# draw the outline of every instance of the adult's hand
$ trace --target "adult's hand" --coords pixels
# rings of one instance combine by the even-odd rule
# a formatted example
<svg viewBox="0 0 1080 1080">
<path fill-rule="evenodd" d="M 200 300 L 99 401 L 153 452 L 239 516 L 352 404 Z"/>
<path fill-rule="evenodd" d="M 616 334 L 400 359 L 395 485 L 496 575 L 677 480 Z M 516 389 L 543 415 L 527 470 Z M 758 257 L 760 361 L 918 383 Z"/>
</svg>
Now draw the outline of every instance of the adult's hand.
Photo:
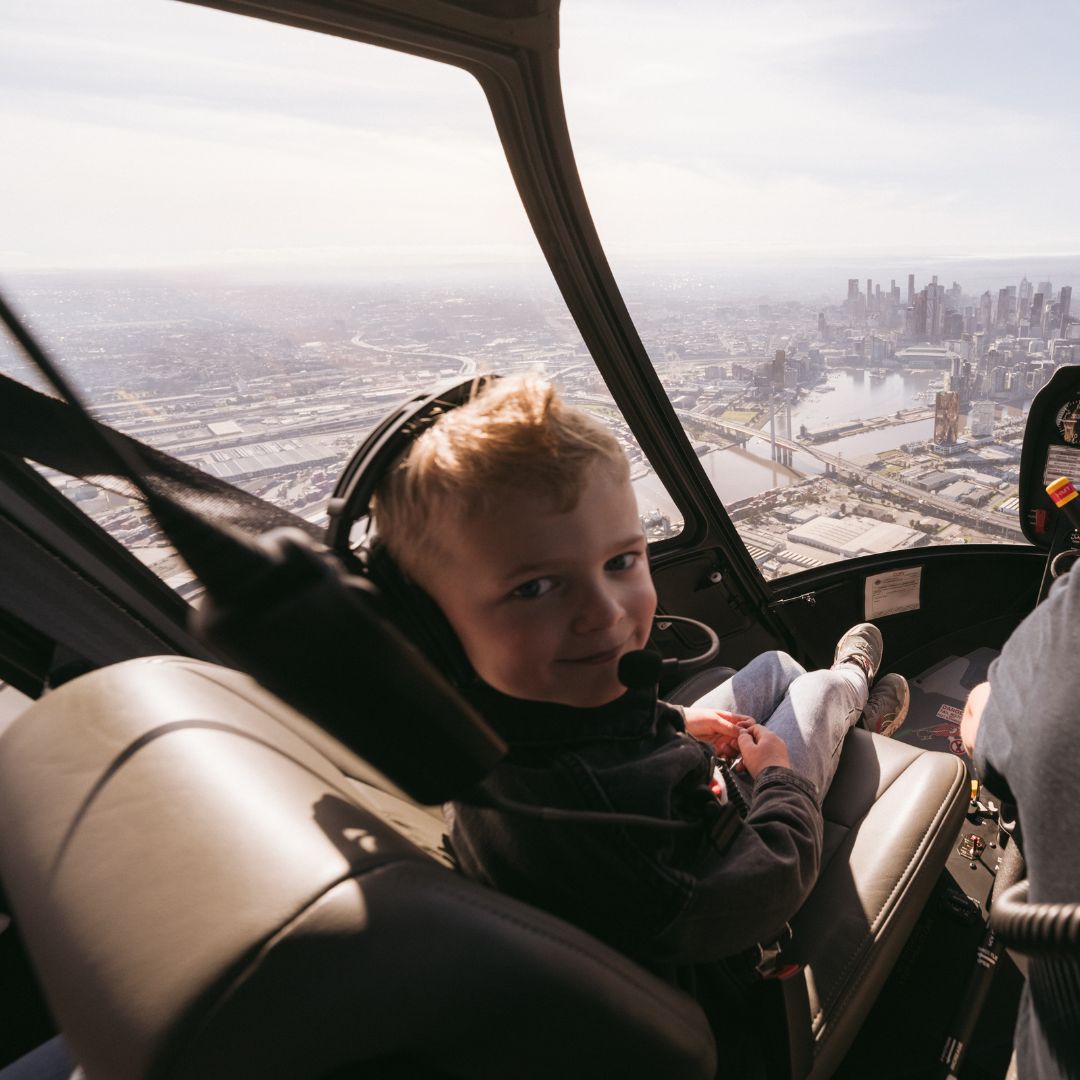
<svg viewBox="0 0 1080 1080">
<path fill-rule="evenodd" d="M 989 682 L 984 682 L 977 685 L 970 691 L 964 707 L 960 725 L 960 731 L 961 739 L 966 750 L 969 755 L 973 754 L 981 717 L 991 693 L 991 687 Z"/>
</svg>

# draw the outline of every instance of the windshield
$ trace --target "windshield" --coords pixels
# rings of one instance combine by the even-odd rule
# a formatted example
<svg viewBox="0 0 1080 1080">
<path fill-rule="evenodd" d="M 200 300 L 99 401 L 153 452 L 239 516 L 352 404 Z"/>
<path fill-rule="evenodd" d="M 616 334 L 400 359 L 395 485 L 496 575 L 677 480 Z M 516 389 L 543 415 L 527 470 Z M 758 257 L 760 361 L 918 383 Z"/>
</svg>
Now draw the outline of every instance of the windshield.
<svg viewBox="0 0 1080 1080">
<path fill-rule="evenodd" d="M 547 269 L 512 182 L 485 98 L 475 80 L 455 68 L 357 43 L 183 4 L 114 0 L 48 0 L 14 7 L 0 32 L 0 131 L 10 167 L 0 171 L 0 286 L 104 422 L 320 525 L 339 471 L 361 439 L 393 405 L 419 390 L 472 374 L 540 369 L 571 399 L 606 420 L 629 455 L 642 518 L 650 540 L 677 534 L 683 521 L 616 408 Z M 198 585 L 126 490 L 49 473 L 51 482 L 184 595 Z M 0 368 L 26 382 L 41 385 L 7 337 L 0 334 Z"/>
<path fill-rule="evenodd" d="M 1010 8 L 972 4 L 801 4 L 772 0 L 756 5 L 616 3 L 564 3 L 561 58 L 568 117 L 587 196 L 633 319 L 702 464 L 764 575 L 772 578 L 870 553 L 965 542 L 1024 543 L 1017 518 L 1018 467 L 1026 407 L 1057 365 L 1080 361 L 1080 322 L 1074 321 L 1070 294 L 1080 275 L 1080 237 L 1071 182 L 1077 148 L 1070 45 L 1080 30 L 1080 10 L 1058 4 L 1025 11 L 1021 26 Z M 990 59 L 1009 41 L 1008 62 Z"/>
</svg>

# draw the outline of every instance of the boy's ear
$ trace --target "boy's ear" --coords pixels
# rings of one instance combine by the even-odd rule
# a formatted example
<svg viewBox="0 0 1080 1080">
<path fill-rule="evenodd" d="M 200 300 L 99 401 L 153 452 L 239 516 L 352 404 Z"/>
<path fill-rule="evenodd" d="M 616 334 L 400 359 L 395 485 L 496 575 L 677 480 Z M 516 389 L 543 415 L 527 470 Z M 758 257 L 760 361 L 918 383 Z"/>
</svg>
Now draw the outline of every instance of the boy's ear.
<svg viewBox="0 0 1080 1080">
<path fill-rule="evenodd" d="M 367 551 L 364 563 L 364 573 L 379 591 L 384 615 L 392 620 L 402 632 L 425 656 L 453 686 L 460 688 L 475 683 L 477 676 L 448 620 L 428 593 L 409 579 L 393 558 L 384 544 L 376 540 Z"/>
</svg>

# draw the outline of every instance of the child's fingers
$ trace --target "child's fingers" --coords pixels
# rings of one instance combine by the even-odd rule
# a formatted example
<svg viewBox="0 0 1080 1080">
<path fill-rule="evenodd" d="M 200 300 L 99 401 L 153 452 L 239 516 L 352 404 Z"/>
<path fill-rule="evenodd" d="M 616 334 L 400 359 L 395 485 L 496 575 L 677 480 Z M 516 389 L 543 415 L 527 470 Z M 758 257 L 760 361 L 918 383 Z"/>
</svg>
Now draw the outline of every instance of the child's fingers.
<svg viewBox="0 0 1080 1080">
<path fill-rule="evenodd" d="M 730 720 L 714 714 L 705 715 L 688 715 L 686 719 L 686 729 L 689 734 L 700 740 L 708 742 L 719 749 L 734 743 L 740 728 Z"/>
<path fill-rule="evenodd" d="M 740 714 L 721 710 L 717 710 L 716 715 L 739 727 L 743 727 L 757 723 L 753 718 L 744 714 Z"/>
</svg>

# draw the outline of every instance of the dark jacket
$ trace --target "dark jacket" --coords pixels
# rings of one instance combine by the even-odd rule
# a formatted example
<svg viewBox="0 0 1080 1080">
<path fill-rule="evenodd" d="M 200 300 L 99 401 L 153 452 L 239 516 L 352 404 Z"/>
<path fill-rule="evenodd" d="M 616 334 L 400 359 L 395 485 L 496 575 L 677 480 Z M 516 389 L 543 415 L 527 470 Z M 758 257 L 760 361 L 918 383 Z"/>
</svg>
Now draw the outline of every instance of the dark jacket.
<svg viewBox="0 0 1080 1080">
<path fill-rule="evenodd" d="M 581 709 L 510 699 L 487 689 L 474 693 L 473 702 L 510 745 L 510 753 L 484 785 L 496 796 L 537 806 L 633 814 L 696 823 L 696 827 L 674 832 L 637 826 L 534 820 L 501 810 L 455 802 L 448 810 L 452 846 L 465 873 L 570 921 L 694 993 L 704 966 L 775 938 L 812 889 L 820 864 L 823 825 L 814 785 L 786 768 L 764 769 L 749 793 L 749 813 L 723 851 L 712 842 L 704 802 L 717 800 L 707 789 L 715 766 L 710 748 L 685 734 L 683 712 L 638 689 L 599 709 Z"/>
</svg>

